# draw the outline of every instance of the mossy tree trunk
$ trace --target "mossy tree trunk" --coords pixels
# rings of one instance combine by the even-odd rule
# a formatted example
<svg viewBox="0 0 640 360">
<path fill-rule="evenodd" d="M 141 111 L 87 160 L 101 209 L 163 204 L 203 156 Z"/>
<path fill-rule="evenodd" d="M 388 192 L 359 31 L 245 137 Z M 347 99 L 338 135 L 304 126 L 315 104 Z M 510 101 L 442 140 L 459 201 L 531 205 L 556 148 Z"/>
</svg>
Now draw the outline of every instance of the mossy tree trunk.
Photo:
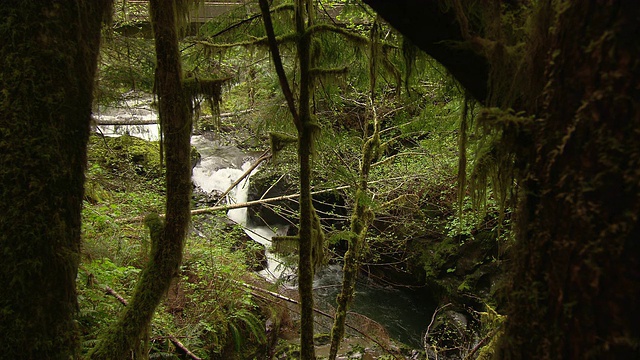
<svg viewBox="0 0 640 360">
<path fill-rule="evenodd" d="M 635 3 L 622 0 L 603 3 L 572 1 L 558 17 L 550 45 L 544 104 L 537 112 L 541 118 L 533 134 L 535 149 L 526 186 L 527 193 L 519 212 L 517 249 L 509 302 L 509 309 L 502 346 L 502 358 L 573 359 L 623 359 L 640 358 L 640 308 L 640 163 L 640 43 L 636 40 L 640 29 L 640 7 Z"/>
<path fill-rule="evenodd" d="M 341 290 L 337 297 L 337 306 L 334 321 L 331 332 L 331 341 L 329 359 L 335 360 L 345 331 L 346 315 L 354 296 L 356 280 L 369 225 L 374 217 L 369 205 L 371 201 L 368 192 L 368 182 L 371 166 L 379 151 L 380 143 L 380 123 L 376 113 L 375 96 L 377 70 L 376 65 L 378 42 L 378 21 L 373 24 L 370 36 L 369 66 L 370 84 L 370 90 L 369 99 L 371 116 L 373 120 L 373 133 L 367 138 L 366 133 L 363 146 L 361 163 L 355 195 L 355 203 L 350 221 L 350 231 L 347 239 L 348 243 L 348 249 L 344 256 L 343 275 Z M 364 126 L 364 130 L 369 128 L 368 122 Z"/>
<path fill-rule="evenodd" d="M 0 288 L 0 336 L 2 340 L 2 359 L 67 359 L 78 357 L 78 334 L 74 319 L 77 309 L 75 281 L 80 257 L 81 212 L 94 79 L 99 48 L 101 23 L 110 14 L 111 0 L 26 2 L 9 0 L 0 2 L 0 153 Z"/>
<path fill-rule="evenodd" d="M 482 102 L 488 97 L 487 84 L 496 84 L 495 75 L 521 87 L 502 97 L 516 96 L 515 102 L 493 97 L 492 104 L 509 104 L 534 116 L 536 121 L 521 124 L 518 141 L 502 144 L 517 156 L 516 164 L 520 172 L 520 193 L 511 284 L 508 290 L 508 314 L 499 359 L 623 359 L 640 357 L 639 304 L 640 300 L 640 179 L 640 87 L 640 43 L 636 40 L 640 29 L 640 7 L 634 2 L 621 0 L 604 2 L 585 1 L 561 2 L 548 0 L 534 3 L 543 16 L 535 20 L 525 44 L 527 57 L 515 71 L 485 58 L 489 66 L 497 70 L 484 75 L 490 82 L 478 83 L 468 71 L 453 73 L 468 90 Z M 458 46 L 448 50 L 440 48 L 452 45 L 448 40 L 461 40 L 460 24 L 449 28 L 433 29 L 430 19 L 439 16 L 457 22 L 455 13 L 434 11 L 440 1 L 402 0 L 395 2 L 364 0 L 394 25 L 411 37 L 417 45 L 452 69 L 460 66 L 455 51 L 472 52 L 473 47 Z M 520 2 L 511 2 L 510 6 L 518 6 Z"/>
<path fill-rule="evenodd" d="M 319 248 L 317 242 L 323 239 L 320 228 L 313 229 L 314 223 L 318 224 L 317 216 L 312 205 L 311 184 L 312 173 L 311 168 L 314 141 L 319 129 L 311 114 L 311 103 L 313 87 L 311 73 L 311 34 L 307 29 L 313 25 L 313 19 L 315 12 L 315 2 L 308 0 L 294 0 L 294 19 L 297 36 L 297 53 L 299 68 L 299 90 L 298 105 L 296 109 L 294 98 L 283 68 L 270 14 L 268 0 L 259 0 L 260 6 L 269 43 L 269 47 L 281 87 L 298 133 L 298 154 L 300 170 L 300 210 L 298 278 L 301 312 L 301 360 L 315 360 L 314 336 L 314 313 L 313 284 L 314 268 L 319 259 L 314 259 L 313 248 Z M 323 256 L 317 252 L 314 256 Z"/>
<path fill-rule="evenodd" d="M 306 29 L 312 25 L 314 13 L 314 2 L 310 0 L 295 0 L 295 21 L 297 36 L 297 51 L 300 73 L 300 86 L 298 110 L 300 126 L 298 136 L 298 152 L 300 171 L 300 214 L 298 282 L 301 305 L 301 360 L 315 360 L 314 336 L 314 310 L 313 288 L 314 262 L 312 257 L 313 239 L 312 223 L 315 215 L 315 211 L 312 206 L 311 185 L 311 163 L 314 135 L 318 130 L 317 125 L 312 119 L 310 110 L 312 83 L 310 72 L 311 63 L 310 52 L 311 43 L 310 34 Z"/>
<path fill-rule="evenodd" d="M 157 90 L 159 101 L 159 113 L 163 126 L 166 163 L 167 198 L 165 224 L 156 216 L 147 216 L 146 223 L 150 230 L 152 243 L 150 259 L 142 273 L 130 304 L 124 311 L 117 322 L 103 335 L 90 357 L 94 359 L 122 359 L 132 357 L 139 358 L 147 356 L 143 352 L 146 346 L 148 330 L 154 312 L 168 289 L 173 278 L 177 276 L 182 259 L 182 252 L 190 218 L 191 172 L 190 161 L 190 150 L 191 120 L 187 100 L 181 85 L 181 65 L 176 22 L 177 10 L 175 1 L 159 0 L 150 0 L 150 10 L 156 46 L 157 70 Z"/>
</svg>

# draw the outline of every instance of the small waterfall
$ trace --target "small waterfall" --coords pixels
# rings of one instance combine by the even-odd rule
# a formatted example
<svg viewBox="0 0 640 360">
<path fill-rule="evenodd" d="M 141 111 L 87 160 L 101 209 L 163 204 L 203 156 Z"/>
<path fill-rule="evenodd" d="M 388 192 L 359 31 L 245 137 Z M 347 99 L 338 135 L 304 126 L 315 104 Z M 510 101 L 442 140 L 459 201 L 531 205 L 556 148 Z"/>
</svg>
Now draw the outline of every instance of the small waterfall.
<svg viewBox="0 0 640 360">
<path fill-rule="evenodd" d="M 107 136 L 119 136 L 125 134 L 138 137 L 150 141 L 158 141 L 160 137 L 159 125 L 157 123 L 158 117 L 156 112 L 152 106 L 153 98 L 150 96 L 144 96 L 139 98 L 133 97 L 123 102 L 120 107 L 99 107 L 93 116 L 97 122 L 121 122 L 124 124 L 118 125 L 98 125 L 96 128 L 97 132 Z M 137 125 L 125 125 L 128 121 L 141 123 Z"/>
<path fill-rule="evenodd" d="M 192 136 L 192 143 L 202 155 L 201 163 L 194 168 L 192 177 L 195 184 L 199 186 L 205 191 L 209 192 L 215 190 L 222 192 L 226 191 L 232 184 L 250 168 L 251 162 L 243 162 L 244 156 L 240 150 L 234 147 L 217 147 L 212 142 L 205 139 L 201 136 Z M 230 219 L 243 227 L 247 235 L 255 241 L 265 246 L 268 265 L 266 269 L 261 271 L 260 275 L 271 281 L 276 281 L 290 276 L 280 257 L 270 251 L 271 238 L 276 234 L 269 226 L 256 226 L 248 222 L 247 208 L 230 209 L 226 214 Z M 248 200 L 250 177 L 258 169 L 254 169 L 251 174 L 241 181 L 227 196 L 227 203 L 242 203 Z M 244 163 L 238 167 L 239 162 Z"/>
</svg>

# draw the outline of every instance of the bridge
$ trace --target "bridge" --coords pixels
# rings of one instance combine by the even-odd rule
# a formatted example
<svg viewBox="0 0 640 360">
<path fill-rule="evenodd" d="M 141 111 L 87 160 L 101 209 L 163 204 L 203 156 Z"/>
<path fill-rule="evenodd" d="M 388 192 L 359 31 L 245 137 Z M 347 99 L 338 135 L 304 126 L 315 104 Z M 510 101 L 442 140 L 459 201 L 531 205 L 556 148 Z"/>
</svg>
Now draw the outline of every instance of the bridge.
<svg viewBox="0 0 640 360">
<path fill-rule="evenodd" d="M 189 12 L 189 21 L 192 26 L 192 31 L 196 31 L 196 27 L 205 23 L 215 18 L 226 14 L 241 7 L 246 6 L 248 12 L 253 13 L 260 12 L 256 1 L 210 0 L 200 2 L 197 7 L 192 8 Z M 127 23 L 116 27 L 116 31 L 126 36 L 136 36 L 151 37 L 151 29 L 149 21 L 148 8 L 148 0 L 127 0 L 130 9 L 135 9 L 126 14 Z"/>
<path fill-rule="evenodd" d="M 197 27 L 217 17 L 222 16 L 240 8 L 245 7 L 246 15 L 260 14 L 258 2 L 250 0 L 209 0 L 199 2 L 198 6 L 190 10 L 189 15 L 189 21 L 191 24 L 191 28 L 188 32 L 193 33 L 197 32 Z M 126 36 L 138 36 L 151 37 L 151 30 L 148 15 L 148 0 L 128 0 L 127 2 L 132 9 L 139 9 L 127 13 L 127 24 L 118 26 L 115 30 Z M 323 13 L 335 18 L 343 9 L 343 6 L 339 5 L 334 7 L 322 10 Z"/>
</svg>

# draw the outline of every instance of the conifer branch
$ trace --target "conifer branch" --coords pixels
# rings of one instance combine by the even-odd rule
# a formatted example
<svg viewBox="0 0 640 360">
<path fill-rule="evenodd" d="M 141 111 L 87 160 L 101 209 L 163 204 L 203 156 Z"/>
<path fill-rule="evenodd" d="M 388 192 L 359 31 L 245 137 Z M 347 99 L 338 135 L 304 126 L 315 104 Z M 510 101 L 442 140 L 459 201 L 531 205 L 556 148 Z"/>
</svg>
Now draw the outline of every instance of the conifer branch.
<svg viewBox="0 0 640 360">
<path fill-rule="evenodd" d="M 275 35 L 269 7 L 267 0 L 259 0 L 261 10 L 264 24 L 267 35 L 268 43 L 278 78 L 289 109 L 292 115 L 294 123 L 299 132 L 302 128 L 302 126 L 295 106 L 293 94 L 289 85 L 284 69 L 278 47 L 278 41 Z"/>
</svg>

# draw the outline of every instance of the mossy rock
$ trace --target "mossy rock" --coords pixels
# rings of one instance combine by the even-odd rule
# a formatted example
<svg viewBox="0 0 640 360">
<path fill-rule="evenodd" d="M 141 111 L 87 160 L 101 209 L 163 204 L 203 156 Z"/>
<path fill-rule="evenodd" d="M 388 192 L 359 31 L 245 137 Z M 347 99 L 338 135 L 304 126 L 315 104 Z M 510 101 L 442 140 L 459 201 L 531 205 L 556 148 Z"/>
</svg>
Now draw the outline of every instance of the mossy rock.
<svg viewBox="0 0 640 360">
<path fill-rule="evenodd" d="M 88 161 L 87 180 L 85 186 L 88 196 L 99 202 L 102 198 L 100 190 L 119 191 L 131 190 L 140 186 L 157 188 L 159 190 L 163 188 L 164 178 L 164 171 L 160 164 L 160 154 L 159 143 L 144 140 L 133 136 L 125 135 L 118 137 L 107 137 L 99 135 L 92 135 L 88 147 Z"/>
</svg>

